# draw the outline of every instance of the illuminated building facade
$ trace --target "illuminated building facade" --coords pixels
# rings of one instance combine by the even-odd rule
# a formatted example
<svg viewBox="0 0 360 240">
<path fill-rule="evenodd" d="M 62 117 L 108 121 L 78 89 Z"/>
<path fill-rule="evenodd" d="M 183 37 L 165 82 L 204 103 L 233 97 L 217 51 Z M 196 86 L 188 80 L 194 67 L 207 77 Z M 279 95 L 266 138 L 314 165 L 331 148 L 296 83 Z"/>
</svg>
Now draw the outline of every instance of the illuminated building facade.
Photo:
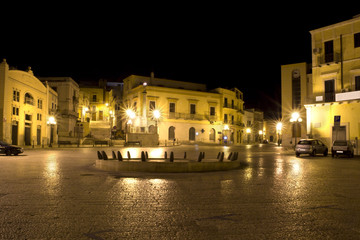
<svg viewBox="0 0 360 240">
<path fill-rule="evenodd" d="M 217 88 L 211 91 L 207 91 L 205 84 L 194 83 L 158 78 L 156 79 L 153 74 L 149 77 L 132 75 L 124 79 L 123 92 L 123 102 L 127 109 L 131 109 L 132 114 L 125 114 L 124 125 L 124 129 L 128 132 L 135 132 L 140 133 L 153 132 L 158 133 L 160 142 L 171 142 L 175 141 L 190 142 L 204 142 L 215 143 L 238 144 L 242 143 L 244 126 L 243 121 L 244 115 L 243 104 L 244 104 L 242 92 L 235 88 L 230 90 L 229 89 Z"/>
<path fill-rule="evenodd" d="M 95 86 L 83 85 L 80 86 L 79 99 L 78 117 L 81 124 L 83 128 L 83 137 L 87 136 L 96 139 L 110 139 L 111 134 L 111 130 L 115 125 L 115 107 L 116 101 L 114 101 L 113 91 L 107 87 L 107 82 L 103 80 L 99 80 L 99 85 Z"/>
<path fill-rule="evenodd" d="M 342 139 L 351 140 L 356 142 L 360 135 L 360 17 L 357 16 L 352 19 L 314 30 L 310 31 L 312 39 L 312 91 L 313 89 L 312 103 L 305 105 L 307 117 L 307 135 L 322 139 L 329 145 L 335 140 Z"/>
<path fill-rule="evenodd" d="M 295 136 L 297 139 L 306 138 L 306 110 L 304 105 L 312 101 L 312 85 L 311 66 L 304 62 L 302 63 L 290 64 L 281 66 L 281 88 L 282 110 L 282 145 L 286 146 L 295 145 Z M 292 116 L 295 112 L 299 114 L 297 121 L 292 121 Z"/>
<path fill-rule="evenodd" d="M 78 118 L 79 89 L 78 85 L 72 78 L 68 77 L 38 77 L 43 83 L 47 83 L 58 95 L 57 101 L 58 100 L 56 116 L 57 116 L 57 127 L 59 141 L 64 140 L 62 141 L 70 140 L 75 137 L 76 133 L 76 125 Z"/>
<path fill-rule="evenodd" d="M 287 140 L 282 140 L 285 146 L 294 136 L 299 137 L 307 137 L 320 139 L 330 147 L 333 141 L 341 139 L 350 140 L 357 144 L 360 136 L 360 22 L 360 16 L 356 16 L 352 19 L 310 31 L 312 40 L 312 63 L 310 69 L 306 63 L 301 63 L 282 66 L 282 114 L 284 126 L 283 135 Z M 298 119 L 303 121 L 295 121 L 292 117 L 292 112 L 298 112 Z"/>
<path fill-rule="evenodd" d="M 36 78 L 30 68 L 26 71 L 11 69 L 5 59 L 0 63 L 0 140 L 16 145 L 24 146 L 25 145 L 50 145 L 57 142 L 57 130 L 56 117 L 57 101 L 58 95 L 47 83 L 43 84 L 38 78 Z"/>
</svg>

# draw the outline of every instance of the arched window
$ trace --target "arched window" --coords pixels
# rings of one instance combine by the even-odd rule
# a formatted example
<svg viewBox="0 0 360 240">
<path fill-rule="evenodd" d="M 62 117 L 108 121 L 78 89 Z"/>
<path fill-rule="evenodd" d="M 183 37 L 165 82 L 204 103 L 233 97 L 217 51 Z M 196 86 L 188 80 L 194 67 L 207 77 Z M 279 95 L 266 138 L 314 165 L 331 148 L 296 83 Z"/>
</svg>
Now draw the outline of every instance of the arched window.
<svg viewBox="0 0 360 240">
<path fill-rule="evenodd" d="M 150 125 L 149 128 L 149 133 L 156 133 L 156 127 L 154 125 Z"/>
<path fill-rule="evenodd" d="M 171 126 L 169 127 L 168 138 L 170 140 L 174 140 L 175 138 L 175 127 Z"/>
<path fill-rule="evenodd" d="M 189 130 L 189 141 L 195 141 L 195 128 L 193 127 L 192 126 Z"/>
<path fill-rule="evenodd" d="M 25 103 L 27 104 L 34 105 L 34 101 L 33 97 L 30 93 L 26 93 L 25 96 Z"/>
</svg>

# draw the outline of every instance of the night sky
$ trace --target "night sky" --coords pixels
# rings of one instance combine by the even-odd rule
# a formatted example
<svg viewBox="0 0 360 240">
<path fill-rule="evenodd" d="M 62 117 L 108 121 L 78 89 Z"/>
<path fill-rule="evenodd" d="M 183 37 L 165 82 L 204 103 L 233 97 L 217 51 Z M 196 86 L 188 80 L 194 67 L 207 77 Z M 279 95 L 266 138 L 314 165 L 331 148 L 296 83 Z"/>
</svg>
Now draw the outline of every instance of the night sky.
<svg viewBox="0 0 360 240">
<path fill-rule="evenodd" d="M 27 6 L 22 5 L 2 16 L 3 22 L 1 33 L 0 58 L 6 58 L 9 64 L 23 70 L 30 66 L 37 77 L 54 76 L 70 76 L 76 81 L 96 81 L 101 78 L 112 80 L 121 80 L 131 74 L 149 75 L 152 70 L 157 77 L 193 82 L 206 83 L 209 89 L 220 87 L 236 87 L 243 91 L 246 108 L 256 107 L 264 110 L 267 117 L 272 118 L 279 117 L 281 94 L 280 86 L 281 80 L 280 65 L 301 62 L 311 62 L 311 39 L 309 31 L 318 28 L 349 19 L 360 12 L 360 8 L 348 5 L 324 8 L 324 1 L 321 5 L 271 4 L 265 5 L 260 2 L 245 4 L 243 6 L 219 3 L 200 5 L 177 3 L 159 5 L 136 3 L 132 6 L 119 5 L 115 1 L 113 6 L 97 3 L 78 6 L 68 5 L 37 6 L 32 3 Z"/>
</svg>

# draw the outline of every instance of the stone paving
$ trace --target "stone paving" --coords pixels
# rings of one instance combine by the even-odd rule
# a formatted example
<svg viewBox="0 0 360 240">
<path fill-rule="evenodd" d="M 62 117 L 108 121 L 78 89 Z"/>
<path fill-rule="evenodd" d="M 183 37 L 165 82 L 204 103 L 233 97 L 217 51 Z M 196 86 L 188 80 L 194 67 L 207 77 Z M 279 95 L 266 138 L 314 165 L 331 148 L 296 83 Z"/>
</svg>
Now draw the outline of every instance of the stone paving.
<svg viewBox="0 0 360 240">
<path fill-rule="evenodd" d="M 228 171 L 178 174 L 174 173 L 161 174 L 149 173 L 116 173 L 101 171 L 95 168 L 96 152 L 100 148 L 29 150 L 18 156 L 0 156 L 0 239 L 196 239 L 360 239 L 360 158 L 303 157 L 298 158 L 273 145 L 242 146 L 238 147 L 200 146 L 195 145 L 169 148 L 147 149 L 151 157 L 171 150 L 180 155 L 187 151 L 188 156 L 197 158 L 199 151 L 205 151 L 206 155 L 215 157 L 219 151 L 239 151 L 239 158 L 249 163 L 247 168 Z M 143 149 L 137 148 L 123 149 L 124 154 L 129 149 L 135 155 Z"/>
</svg>

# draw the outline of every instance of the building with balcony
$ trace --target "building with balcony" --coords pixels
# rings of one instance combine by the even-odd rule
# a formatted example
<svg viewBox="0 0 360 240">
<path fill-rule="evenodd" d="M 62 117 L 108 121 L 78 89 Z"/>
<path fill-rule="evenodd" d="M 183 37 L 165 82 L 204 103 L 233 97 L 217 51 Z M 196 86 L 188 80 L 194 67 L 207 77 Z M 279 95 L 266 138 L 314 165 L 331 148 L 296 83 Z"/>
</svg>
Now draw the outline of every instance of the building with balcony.
<svg viewBox="0 0 360 240">
<path fill-rule="evenodd" d="M 329 147 L 334 140 L 344 139 L 356 142 L 360 135 L 360 20 L 360 16 L 356 16 L 352 19 L 310 31 L 311 37 L 312 57 L 311 72 L 306 68 L 307 64 L 304 63 L 282 66 L 282 112 L 283 122 L 288 125 L 291 111 L 298 111 L 299 117 L 303 121 L 297 122 L 292 121 L 292 124 L 282 131 L 292 137 L 308 137 L 322 139 Z M 286 144 L 287 140 L 282 142 Z"/>
<path fill-rule="evenodd" d="M 132 114 L 125 115 L 124 124 L 123 128 L 128 133 L 149 133 L 154 132 L 159 134 L 159 141 L 170 141 L 197 142 L 221 143 L 240 144 L 242 141 L 243 129 L 243 118 L 244 114 L 243 107 L 244 102 L 242 92 L 235 88 L 230 90 L 229 89 L 217 88 L 208 92 L 205 84 L 194 83 L 158 78 L 156 79 L 152 73 L 150 77 L 131 75 L 123 80 L 123 102 L 126 107 L 124 111 L 131 110 Z"/>
<path fill-rule="evenodd" d="M 50 116 L 56 113 L 58 95 L 47 83 L 43 84 L 38 78 L 36 78 L 30 68 L 26 71 L 10 68 L 5 58 L 0 65 L 0 140 L 16 145 L 24 146 L 27 145 L 50 145 L 57 142 L 57 128 L 56 119 Z"/>
</svg>

